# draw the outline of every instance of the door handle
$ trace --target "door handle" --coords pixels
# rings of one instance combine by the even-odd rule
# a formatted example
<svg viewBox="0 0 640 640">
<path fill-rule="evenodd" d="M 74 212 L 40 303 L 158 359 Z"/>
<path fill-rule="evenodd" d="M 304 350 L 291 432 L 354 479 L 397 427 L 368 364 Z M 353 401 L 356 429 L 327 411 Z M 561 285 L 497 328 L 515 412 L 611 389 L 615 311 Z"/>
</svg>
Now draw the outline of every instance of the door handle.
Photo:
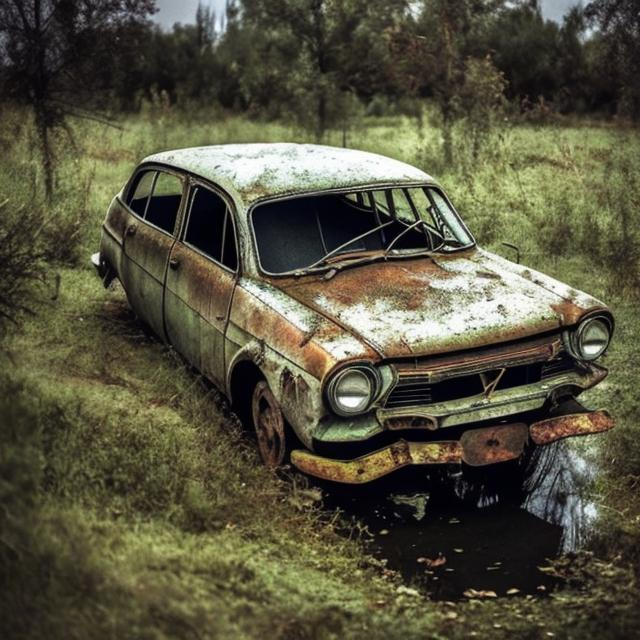
<svg viewBox="0 0 640 640">
<path fill-rule="evenodd" d="M 171 269 L 175 270 L 179 267 L 180 263 L 180 260 L 177 258 L 171 258 L 169 261 L 169 265 Z"/>
<path fill-rule="evenodd" d="M 131 223 L 126 229 L 126 235 L 130 237 L 134 236 L 136 233 L 137 229 L 137 225 L 135 223 Z"/>
</svg>

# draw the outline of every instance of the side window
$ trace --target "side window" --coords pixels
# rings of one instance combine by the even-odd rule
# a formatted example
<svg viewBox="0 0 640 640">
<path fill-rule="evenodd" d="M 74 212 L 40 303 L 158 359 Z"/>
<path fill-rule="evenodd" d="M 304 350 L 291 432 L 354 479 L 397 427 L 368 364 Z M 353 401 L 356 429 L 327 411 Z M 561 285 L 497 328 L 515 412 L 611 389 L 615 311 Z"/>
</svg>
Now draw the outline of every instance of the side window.
<svg viewBox="0 0 640 640">
<path fill-rule="evenodd" d="M 203 187 L 197 187 L 194 191 L 184 239 L 186 243 L 233 270 L 237 269 L 237 258 L 234 229 L 231 215 L 225 202 L 219 195 Z"/>
<path fill-rule="evenodd" d="M 387 197 L 388 194 L 387 191 L 373 191 L 373 197 L 375 201 L 376 207 L 379 212 L 388 216 L 390 214 L 390 210 L 389 201 Z"/>
<path fill-rule="evenodd" d="M 147 205 L 148 199 L 152 189 L 156 171 L 145 171 L 136 176 L 136 180 L 134 185 L 129 194 L 129 199 L 127 203 L 134 212 L 141 217 L 144 217 L 145 212 Z"/>
<path fill-rule="evenodd" d="M 398 189 L 394 189 L 392 193 L 396 215 L 398 219 L 407 224 L 413 224 L 417 219 L 415 214 L 406 196 L 405 190 Z"/>
<path fill-rule="evenodd" d="M 434 214 L 438 219 L 442 231 L 446 239 L 453 240 L 457 239 L 451 229 L 460 237 L 465 237 L 466 233 L 462 227 L 445 199 L 434 189 L 429 189 L 429 193 L 435 205 Z M 447 220 L 444 223 L 442 219 Z"/>
<path fill-rule="evenodd" d="M 368 194 L 364 194 L 368 197 L 365 198 L 362 192 L 357 192 L 353 193 L 346 193 L 343 197 L 348 203 L 361 210 L 366 210 L 371 211 L 372 207 L 369 199 Z"/>
<path fill-rule="evenodd" d="M 428 223 L 432 227 L 440 232 L 443 225 L 442 224 L 430 200 L 427 196 L 424 188 L 409 188 L 407 192 L 413 203 L 420 217 Z"/>
<path fill-rule="evenodd" d="M 158 172 L 152 194 L 146 211 L 145 220 L 169 233 L 173 233 L 181 199 L 183 189 L 181 180 L 175 175 L 163 172 Z"/>
</svg>

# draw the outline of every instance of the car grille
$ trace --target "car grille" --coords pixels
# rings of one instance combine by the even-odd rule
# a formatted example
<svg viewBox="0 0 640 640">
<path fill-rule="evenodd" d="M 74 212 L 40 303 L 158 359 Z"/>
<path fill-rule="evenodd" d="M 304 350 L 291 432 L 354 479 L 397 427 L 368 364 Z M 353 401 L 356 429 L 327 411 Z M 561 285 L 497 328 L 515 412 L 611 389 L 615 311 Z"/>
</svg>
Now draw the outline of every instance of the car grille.
<svg viewBox="0 0 640 640">
<path fill-rule="evenodd" d="M 399 380 L 389 395 L 385 404 L 386 408 L 399 408 L 420 405 L 427 405 L 474 396 L 484 393 L 484 387 L 480 373 L 473 373 L 449 378 L 438 382 L 431 382 L 428 376 L 422 375 L 403 375 Z M 571 370 L 575 367 L 572 360 L 568 355 L 563 355 L 558 358 L 549 361 L 509 367 L 505 371 L 494 390 L 503 390 L 546 380 Z"/>
</svg>

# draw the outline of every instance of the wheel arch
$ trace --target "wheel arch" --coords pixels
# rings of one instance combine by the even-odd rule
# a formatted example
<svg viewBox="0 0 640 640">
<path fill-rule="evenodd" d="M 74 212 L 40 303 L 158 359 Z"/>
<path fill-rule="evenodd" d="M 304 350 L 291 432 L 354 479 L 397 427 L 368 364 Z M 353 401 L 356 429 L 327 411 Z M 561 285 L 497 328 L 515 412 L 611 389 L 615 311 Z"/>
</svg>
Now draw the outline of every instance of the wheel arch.
<svg viewBox="0 0 640 640">
<path fill-rule="evenodd" d="M 227 387 L 227 395 L 234 411 L 245 425 L 251 425 L 251 402 L 253 390 L 257 382 L 262 379 L 266 381 L 280 406 L 288 425 L 292 428 L 298 438 L 307 446 L 311 446 L 312 432 L 324 414 L 320 382 L 293 363 L 284 358 L 262 343 L 252 342 L 235 355 L 228 368 Z"/>
<path fill-rule="evenodd" d="M 259 381 L 267 379 L 260 367 L 250 358 L 243 358 L 233 363 L 228 380 L 228 396 L 234 411 L 238 416 L 244 425 L 247 426 L 251 424 L 251 401 L 254 388 Z"/>
</svg>

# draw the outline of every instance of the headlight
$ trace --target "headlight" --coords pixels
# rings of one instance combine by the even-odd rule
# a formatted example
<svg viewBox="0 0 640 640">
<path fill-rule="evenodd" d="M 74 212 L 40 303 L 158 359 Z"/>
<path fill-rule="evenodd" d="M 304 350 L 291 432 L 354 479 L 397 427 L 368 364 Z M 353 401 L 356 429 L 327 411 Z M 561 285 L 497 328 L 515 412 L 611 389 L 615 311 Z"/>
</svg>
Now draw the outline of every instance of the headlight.
<svg viewBox="0 0 640 640">
<path fill-rule="evenodd" d="M 577 329 L 570 337 L 571 349 L 574 356 L 582 360 L 589 361 L 597 360 L 606 350 L 609 344 L 611 337 L 611 324 L 608 318 L 601 316 L 596 316 L 585 320 L 579 325 Z"/>
<path fill-rule="evenodd" d="M 333 410 L 340 415 L 352 415 L 366 412 L 377 391 L 377 376 L 373 369 L 362 367 L 349 367 L 338 373 L 330 382 L 327 389 L 327 398 Z"/>
</svg>

